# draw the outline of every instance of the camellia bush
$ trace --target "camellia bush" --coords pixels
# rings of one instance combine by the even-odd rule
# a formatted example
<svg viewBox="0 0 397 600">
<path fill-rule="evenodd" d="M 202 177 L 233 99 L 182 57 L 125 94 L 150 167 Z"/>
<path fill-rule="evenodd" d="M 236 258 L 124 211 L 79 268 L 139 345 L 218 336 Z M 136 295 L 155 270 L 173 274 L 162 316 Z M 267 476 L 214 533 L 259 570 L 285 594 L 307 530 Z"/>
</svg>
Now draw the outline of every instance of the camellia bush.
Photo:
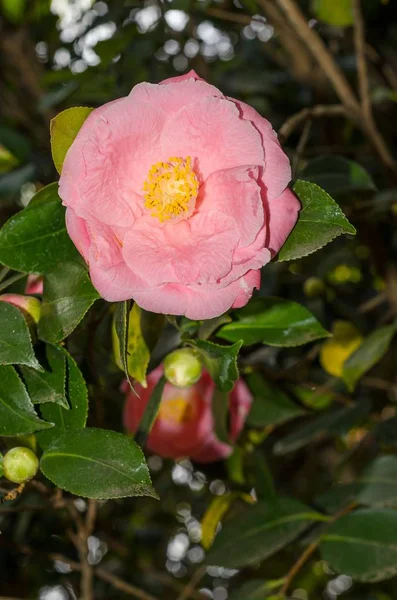
<svg viewBox="0 0 397 600">
<path fill-rule="evenodd" d="M 1 54 L 5 75 L 0 94 L 4 108 L 0 128 L 0 194 L 1 198 L 0 271 L 0 591 L 4 598 L 52 600 L 121 598 L 160 599 L 271 600 L 392 600 L 397 598 L 397 501 L 396 332 L 396 168 L 390 132 L 395 129 L 397 68 L 391 45 L 393 7 L 388 2 L 265 0 L 238 2 L 77 3 L 56 23 L 57 3 L 3 1 Z M 384 40 L 378 49 L 373 21 L 384 28 Z"/>
</svg>

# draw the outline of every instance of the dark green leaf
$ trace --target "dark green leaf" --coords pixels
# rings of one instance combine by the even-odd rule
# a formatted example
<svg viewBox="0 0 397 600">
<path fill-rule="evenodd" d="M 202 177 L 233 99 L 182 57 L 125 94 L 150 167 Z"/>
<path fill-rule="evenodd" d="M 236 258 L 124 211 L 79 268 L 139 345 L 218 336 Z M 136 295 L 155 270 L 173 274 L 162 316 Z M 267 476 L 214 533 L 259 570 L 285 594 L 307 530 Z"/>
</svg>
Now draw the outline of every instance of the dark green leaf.
<svg viewBox="0 0 397 600">
<path fill-rule="evenodd" d="M 60 488 L 80 496 L 98 499 L 119 498 L 134 496 L 156 496 L 151 484 L 149 472 L 142 451 L 133 440 L 119 433 L 107 430 L 90 428 L 66 433 L 52 444 L 45 452 L 42 457 L 40 466 L 43 474 Z"/>
<path fill-rule="evenodd" d="M 363 401 L 358 404 L 333 409 L 313 418 L 308 422 L 277 442 L 274 447 L 274 454 L 282 455 L 298 449 L 317 439 L 327 434 L 338 435 L 342 435 L 348 431 L 352 427 L 356 425 L 368 414 L 370 407 L 366 402 Z"/>
<path fill-rule="evenodd" d="M 363 167 L 354 161 L 338 156 L 321 156 L 310 161 L 309 163 L 299 174 L 300 179 L 309 181 L 315 183 L 331 195 L 344 194 L 348 194 L 355 191 L 375 191 L 376 187 L 371 177 Z"/>
<path fill-rule="evenodd" d="M 338 205 L 327 193 L 314 183 L 298 180 L 293 188 L 301 202 L 302 208 L 299 214 L 298 222 L 279 253 L 278 261 L 292 260 L 306 256 L 321 248 L 341 234 L 349 234 L 354 235 L 356 231 L 346 218 Z"/>
<path fill-rule="evenodd" d="M 50 130 L 51 134 L 51 148 L 53 160 L 58 173 L 61 173 L 63 163 L 67 153 L 74 140 L 87 117 L 92 112 L 93 108 L 83 107 L 72 107 L 63 111 L 51 120 Z"/>
<path fill-rule="evenodd" d="M 207 563 L 214 565 L 219 565 L 230 568 L 238 568 L 259 562 L 270 556 L 291 542 L 313 522 L 324 519 L 321 515 L 294 499 L 280 497 L 275 506 L 270 506 L 266 503 L 259 503 L 238 516 L 234 516 L 232 520 L 225 522 L 212 547 L 207 556 Z"/>
<path fill-rule="evenodd" d="M 255 311 L 250 314 L 250 308 L 244 314 L 242 310 L 239 320 L 226 325 L 217 332 L 217 336 L 230 341 L 242 340 L 246 346 L 261 342 L 269 345 L 285 347 L 302 345 L 317 339 L 326 337 L 330 335 L 319 322 L 306 308 L 295 302 L 280 298 L 266 298 L 255 304 Z"/>
<path fill-rule="evenodd" d="M 255 579 L 244 583 L 237 591 L 229 596 L 229 600 L 264 600 L 264 598 L 268 598 L 271 591 L 278 587 L 282 587 L 283 580 L 279 581 L 268 581 Z M 288 600 L 284 595 L 282 600 Z"/>
<path fill-rule="evenodd" d="M 384 449 L 393 449 L 397 448 L 397 417 L 392 417 L 392 418 L 382 421 L 374 428 L 373 433 L 380 445 Z"/>
<path fill-rule="evenodd" d="M 62 205 L 57 192 L 57 184 L 53 183 L 39 191 L 26 208 L 9 219 L 0 231 L 0 262 L 13 269 L 24 272 L 33 273 L 47 273 L 53 270 L 59 263 L 73 259 L 79 259 L 79 255 L 67 233 L 65 223 L 65 209 Z"/>
<path fill-rule="evenodd" d="M 203 321 L 202 325 L 199 326 L 198 335 L 199 339 L 205 340 L 211 337 L 211 336 L 220 326 L 232 321 L 231 317 L 227 313 L 220 316 L 212 319 Z"/>
<path fill-rule="evenodd" d="M 160 337 L 164 327 L 165 321 L 165 315 L 153 313 L 140 308 L 140 322 L 141 332 L 145 342 L 149 350 L 152 351 L 156 345 Z"/>
<path fill-rule="evenodd" d="M 360 485 L 356 482 L 352 483 L 346 484 L 338 484 L 333 486 L 326 492 L 322 494 L 315 499 L 315 505 L 330 514 L 334 514 L 341 510 L 352 502 L 356 500 L 356 497 L 360 489 Z"/>
<path fill-rule="evenodd" d="M 45 370 L 41 372 L 25 367 L 21 367 L 21 371 L 24 381 L 33 404 L 55 403 L 67 409 L 69 408 L 65 395 L 66 361 L 64 352 L 51 345 L 46 345 L 46 357 L 47 363 Z"/>
<path fill-rule="evenodd" d="M 375 582 L 391 578 L 397 575 L 397 544 L 396 540 L 397 522 L 397 512 L 391 509 L 363 509 L 347 515 L 333 523 L 322 538 L 320 547 L 323 558 L 328 562 L 330 567 L 336 571 L 352 577 L 353 579 L 366 582 Z"/>
<path fill-rule="evenodd" d="M 6 302 L 0 302 L 0 365 L 15 364 L 26 365 L 35 369 L 41 370 L 42 368 L 35 357 L 27 323 L 20 309 Z"/>
<path fill-rule="evenodd" d="M 59 405 L 49 403 L 42 405 L 40 409 L 43 417 L 56 425 L 50 431 L 40 432 L 37 436 L 41 447 L 45 449 L 67 431 L 73 431 L 85 427 L 88 410 L 88 398 L 86 385 L 83 377 L 77 365 L 74 360 L 66 350 L 60 347 L 58 350 L 63 353 L 66 359 L 66 386 L 65 393 L 70 409 L 66 410 Z"/>
<path fill-rule="evenodd" d="M 119 348 L 122 367 L 132 391 L 135 391 L 130 378 L 128 364 L 128 343 L 129 321 L 129 316 L 131 308 L 131 301 L 124 301 L 116 304 L 116 309 L 114 319 L 114 326 L 119 342 Z"/>
<path fill-rule="evenodd" d="M 350 391 L 354 391 L 356 385 L 360 378 L 378 362 L 379 362 L 389 348 L 391 341 L 396 331 L 394 326 L 385 326 L 376 330 L 369 335 L 365 339 L 356 351 L 348 358 L 343 367 L 342 377 Z"/>
<path fill-rule="evenodd" d="M 226 444 L 230 444 L 228 429 L 229 398 L 229 393 L 223 392 L 216 388 L 213 395 L 212 402 L 212 410 L 215 430 L 215 434 L 218 440 Z"/>
<path fill-rule="evenodd" d="M 230 346 L 223 346 L 204 340 L 188 340 L 189 345 L 196 348 L 199 352 L 206 368 L 220 391 L 226 392 L 231 391 L 238 377 L 237 360 L 238 354 L 243 342 L 239 341 Z"/>
<path fill-rule="evenodd" d="M 100 297 L 92 285 L 87 272 L 81 264 L 76 262 L 64 263 L 61 269 L 57 269 L 45 277 L 43 300 L 40 320 L 38 326 L 38 334 L 41 339 L 52 343 L 56 343 L 62 340 L 72 332 L 84 316 L 95 300 Z"/>
<path fill-rule="evenodd" d="M 163 375 L 157 383 L 147 404 L 135 438 L 137 443 L 143 447 L 157 416 L 162 397 L 164 386 L 166 382 L 165 378 Z"/>
<path fill-rule="evenodd" d="M 272 474 L 264 457 L 263 454 L 257 451 L 254 456 L 255 462 L 255 489 L 259 499 L 275 505 L 277 504 L 278 500 Z"/>
<path fill-rule="evenodd" d="M 361 477 L 357 480 L 361 488 L 357 496 L 357 501 L 362 504 L 366 504 L 374 506 L 397 506 L 397 456 L 391 455 L 377 457 L 365 470 Z"/>
<path fill-rule="evenodd" d="M 306 412 L 294 402 L 277 386 L 271 384 L 262 378 L 259 374 L 254 372 L 248 375 L 246 380 L 254 396 L 254 401 L 247 419 L 247 424 L 256 427 L 265 427 L 271 425 L 277 425 L 288 421 L 302 415 Z"/>
<path fill-rule="evenodd" d="M 34 411 L 33 405 L 22 382 L 13 367 L 9 366 L 0 366 L 0 436 L 14 436 L 33 432 L 52 427 L 52 424 L 41 420 Z"/>
</svg>

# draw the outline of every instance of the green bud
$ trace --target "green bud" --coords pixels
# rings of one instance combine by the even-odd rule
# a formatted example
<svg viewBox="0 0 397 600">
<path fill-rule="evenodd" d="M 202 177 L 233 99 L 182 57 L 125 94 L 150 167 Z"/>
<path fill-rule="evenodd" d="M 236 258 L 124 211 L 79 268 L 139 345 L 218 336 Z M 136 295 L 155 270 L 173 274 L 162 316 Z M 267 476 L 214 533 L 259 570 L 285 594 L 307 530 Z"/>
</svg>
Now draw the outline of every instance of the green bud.
<svg viewBox="0 0 397 600">
<path fill-rule="evenodd" d="M 3 460 L 3 472 L 5 477 L 12 482 L 19 484 L 24 483 L 33 478 L 37 471 L 39 466 L 39 460 L 31 449 L 23 447 L 14 447 L 5 454 Z"/>
<path fill-rule="evenodd" d="M 196 352 L 189 348 L 183 348 L 174 351 L 167 356 L 164 362 L 164 374 L 167 381 L 177 387 L 184 388 L 193 385 L 200 379 L 202 371 L 202 364 L 200 359 Z"/>
</svg>

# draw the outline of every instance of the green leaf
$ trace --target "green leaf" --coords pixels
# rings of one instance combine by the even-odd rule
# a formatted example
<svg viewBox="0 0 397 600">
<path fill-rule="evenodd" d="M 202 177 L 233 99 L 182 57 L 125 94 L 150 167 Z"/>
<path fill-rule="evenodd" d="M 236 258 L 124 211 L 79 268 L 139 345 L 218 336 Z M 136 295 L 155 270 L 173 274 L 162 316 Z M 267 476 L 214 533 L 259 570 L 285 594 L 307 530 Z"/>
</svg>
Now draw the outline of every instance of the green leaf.
<svg viewBox="0 0 397 600">
<path fill-rule="evenodd" d="M 232 321 L 231 317 L 227 314 L 220 315 L 221 316 L 203 321 L 198 330 L 198 335 L 199 339 L 205 340 L 211 337 L 211 336 L 220 326 Z"/>
<path fill-rule="evenodd" d="M 0 262 L 13 269 L 24 272 L 33 273 L 47 273 L 53 270 L 59 263 L 74 259 L 79 259 L 79 255 L 67 233 L 65 223 L 65 209 L 62 205 L 57 192 L 57 184 L 55 183 L 40 190 L 25 209 L 10 218 L 0 230 Z"/>
<path fill-rule="evenodd" d="M 22 376 L 33 404 L 53 403 L 58 404 L 64 408 L 69 409 L 65 394 L 66 360 L 64 352 L 51 345 L 46 345 L 46 358 L 47 364 L 45 370 L 41 372 L 25 367 L 21 367 Z"/>
<path fill-rule="evenodd" d="M 126 360 L 128 372 L 131 378 L 135 379 L 146 388 L 146 374 L 150 358 L 150 352 L 143 335 L 141 327 L 141 321 L 142 309 L 135 303 L 129 312 L 128 335 L 126 353 Z M 124 362 L 121 358 L 120 347 L 120 341 L 116 329 L 116 321 L 120 316 L 116 313 L 113 320 L 112 331 L 113 348 L 116 365 L 124 372 Z"/>
<path fill-rule="evenodd" d="M 396 540 L 397 522 L 397 512 L 391 509 L 363 509 L 347 515 L 338 520 L 331 525 L 323 537 L 320 546 L 322 555 L 332 569 L 349 576 L 356 580 L 367 582 L 375 582 L 391 578 L 397 575 L 397 544 Z"/>
<path fill-rule="evenodd" d="M 326 191 L 329 195 L 347 194 L 357 191 L 375 191 L 376 187 L 371 177 L 363 167 L 354 161 L 338 156 L 321 156 L 310 161 L 308 164 L 299 174 L 300 179 L 309 181 L 316 184 Z"/>
<path fill-rule="evenodd" d="M 23 19 L 25 8 L 26 0 L 1 0 L 2 11 L 5 17 L 10 21 L 15 24 L 19 24 Z"/>
<path fill-rule="evenodd" d="M 393 449 L 393 450 L 397 448 L 397 417 L 393 417 L 381 422 L 373 429 L 373 434 L 378 442 L 382 449 Z"/>
<path fill-rule="evenodd" d="M 342 377 L 348 388 L 352 392 L 360 378 L 378 362 L 379 362 L 389 348 L 392 338 L 396 332 L 395 327 L 391 325 L 382 327 L 376 330 L 366 337 L 362 343 L 358 348 L 347 360 L 344 364 L 342 373 Z"/>
<path fill-rule="evenodd" d="M 277 442 L 274 447 L 274 453 L 278 455 L 283 455 L 296 450 L 319 438 L 328 434 L 337 435 L 342 435 L 362 420 L 368 414 L 370 407 L 367 402 L 363 401 L 358 404 L 353 404 L 349 406 L 336 408 L 321 414 L 311 419 L 311 420 Z"/>
<path fill-rule="evenodd" d="M 157 416 L 162 397 L 163 392 L 166 381 L 163 375 L 159 380 L 154 388 L 146 407 L 135 437 L 136 441 L 140 446 L 144 446 L 147 438 L 151 430 Z"/>
<path fill-rule="evenodd" d="M 95 109 L 87 107 L 73 107 L 63 111 L 51 120 L 50 128 L 51 138 L 51 148 L 53 160 L 58 173 L 61 173 L 63 162 L 69 149 L 78 133 L 87 117 Z"/>
<path fill-rule="evenodd" d="M 235 593 L 232 593 L 228 600 L 264 600 L 264 598 L 269 598 L 269 593 L 273 590 L 282 586 L 284 580 L 269 581 L 254 579 L 244 583 Z M 288 600 L 284 595 L 281 600 Z"/>
<path fill-rule="evenodd" d="M 286 299 L 278 298 L 266 298 L 259 301 L 245 311 L 241 311 L 238 320 L 224 326 L 218 331 L 217 336 L 230 341 L 242 340 L 245 346 L 261 342 L 274 346 L 286 347 L 302 345 L 317 339 L 331 336 L 305 307 L 297 303 Z"/>
<path fill-rule="evenodd" d="M 299 198 L 302 206 L 297 223 L 278 255 L 278 261 L 292 260 L 306 256 L 321 248 L 341 234 L 349 234 L 354 235 L 356 231 L 346 218 L 337 203 L 327 193 L 314 183 L 298 180 L 293 189 Z"/>
<path fill-rule="evenodd" d="M 329 25 L 337 27 L 350 27 L 354 22 L 352 0 L 312 0 L 312 10 L 318 19 Z"/>
<path fill-rule="evenodd" d="M 42 456 L 40 467 L 45 476 L 60 488 L 79 496 L 97 499 L 121 498 L 133 496 L 149 496 L 156 497 L 156 493 L 152 487 L 149 472 L 142 451 L 136 443 L 125 435 L 108 430 L 90 428 L 66 433 L 49 447 Z"/>
<path fill-rule="evenodd" d="M 203 340 L 187 340 L 187 343 L 198 350 L 205 366 L 220 391 L 225 392 L 231 391 L 235 382 L 238 378 L 237 359 L 242 343 L 241 340 L 230 346 L 224 346 Z"/>
<path fill-rule="evenodd" d="M 33 405 L 21 380 L 12 366 L 0 366 L 0 436 L 12 436 L 30 433 L 52 427 L 52 424 L 41 420 L 34 411 Z"/>
<path fill-rule="evenodd" d="M 85 269 L 80 263 L 72 262 L 63 264 L 61 269 L 57 269 L 44 278 L 44 290 L 41 314 L 38 326 L 38 334 L 41 339 L 48 342 L 56 343 L 62 340 L 72 332 L 82 319 L 95 300 L 100 297 L 93 286 Z"/>
<path fill-rule="evenodd" d="M 119 342 L 120 359 L 121 361 L 122 367 L 131 389 L 135 394 L 135 391 L 130 378 L 128 363 L 128 344 L 129 324 L 129 320 L 128 316 L 130 312 L 131 301 L 125 301 L 116 303 L 116 309 L 114 319 L 114 326 Z"/>
<path fill-rule="evenodd" d="M 88 411 L 88 398 L 86 385 L 83 377 L 75 361 L 64 348 L 59 347 L 58 351 L 64 354 L 66 361 L 66 379 L 65 392 L 68 403 L 69 409 L 67 410 L 58 404 L 51 403 L 43 404 L 40 408 L 41 413 L 44 418 L 54 423 L 54 427 L 50 430 L 36 434 L 41 447 L 45 449 L 65 433 L 74 431 L 85 427 Z"/>
<path fill-rule="evenodd" d="M 229 393 L 220 391 L 219 389 L 215 388 L 212 400 L 212 411 L 214 422 L 215 434 L 218 440 L 226 444 L 230 444 L 228 428 L 229 400 Z"/>
<path fill-rule="evenodd" d="M 357 502 L 361 504 L 366 504 L 374 506 L 397 506 L 397 456 L 390 455 L 377 457 L 365 470 L 361 477 L 357 480 L 361 488 L 357 496 Z"/>
<path fill-rule="evenodd" d="M 271 384 L 267 381 L 259 374 L 254 372 L 247 376 L 246 381 L 254 396 L 254 400 L 249 414 L 247 418 L 247 424 L 254 427 L 265 427 L 271 425 L 277 425 L 288 421 L 304 414 L 306 412 L 294 402 L 277 386 Z"/>
<path fill-rule="evenodd" d="M 26 365 L 35 369 L 42 370 L 41 366 L 38 362 L 34 354 L 28 326 L 24 317 L 20 309 L 6 302 L 0 302 L 0 365 L 17 364 Z"/>
<path fill-rule="evenodd" d="M 166 321 L 165 316 L 166 315 L 153 313 L 140 308 L 140 329 L 145 342 L 150 352 L 154 349 L 162 333 Z"/>
<path fill-rule="evenodd" d="M 259 503 L 238 516 L 234 515 L 232 520 L 225 522 L 212 547 L 207 556 L 207 563 L 232 568 L 238 568 L 259 562 L 272 555 L 291 542 L 311 524 L 316 521 L 325 519 L 320 514 L 294 499 L 280 497 L 275 506 L 264 503 Z"/>
</svg>

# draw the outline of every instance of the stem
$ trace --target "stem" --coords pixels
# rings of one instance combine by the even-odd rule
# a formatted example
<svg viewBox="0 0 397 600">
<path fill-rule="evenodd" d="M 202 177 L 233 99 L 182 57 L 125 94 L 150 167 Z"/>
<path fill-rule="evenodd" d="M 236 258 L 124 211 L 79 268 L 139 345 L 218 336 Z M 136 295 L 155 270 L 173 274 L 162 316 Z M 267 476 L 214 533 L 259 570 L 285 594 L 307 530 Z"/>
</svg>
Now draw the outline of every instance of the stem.
<svg viewBox="0 0 397 600">
<path fill-rule="evenodd" d="M 12 284 L 26 276 L 26 274 L 24 273 L 16 273 L 16 274 L 10 277 L 6 280 L 0 283 L 0 291 L 4 290 L 5 289 Z"/>
</svg>

